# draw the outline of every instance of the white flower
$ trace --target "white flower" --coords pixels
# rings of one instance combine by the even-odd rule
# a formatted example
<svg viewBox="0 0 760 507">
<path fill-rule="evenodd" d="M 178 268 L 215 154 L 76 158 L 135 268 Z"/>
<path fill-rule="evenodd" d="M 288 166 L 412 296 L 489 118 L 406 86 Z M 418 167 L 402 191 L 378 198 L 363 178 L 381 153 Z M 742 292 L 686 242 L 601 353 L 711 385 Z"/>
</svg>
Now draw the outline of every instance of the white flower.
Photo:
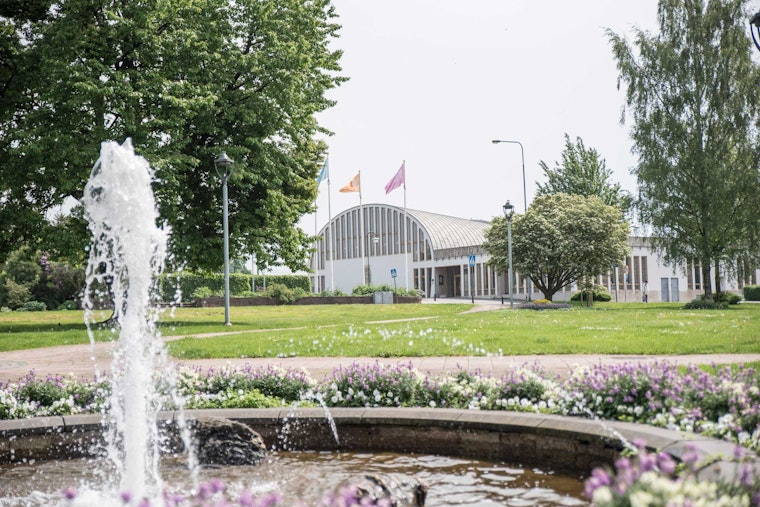
<svg viewBox="0 0 760 507">
<path fill-rule="evenodd" d="M 432 399 L 429 403 L 429 405 L 431 408 L 435 408 L 437 406 L 435 401 L 433 400 Z"/>
<path fill-rule="evenodd" d="M 613 500 L 613 496 L 610 488 L 605 486 L 596 489 L 593 494 L 593 503 L 599 507 L 603 507 L 607 505 L 611 505 Z"/>
</svg>

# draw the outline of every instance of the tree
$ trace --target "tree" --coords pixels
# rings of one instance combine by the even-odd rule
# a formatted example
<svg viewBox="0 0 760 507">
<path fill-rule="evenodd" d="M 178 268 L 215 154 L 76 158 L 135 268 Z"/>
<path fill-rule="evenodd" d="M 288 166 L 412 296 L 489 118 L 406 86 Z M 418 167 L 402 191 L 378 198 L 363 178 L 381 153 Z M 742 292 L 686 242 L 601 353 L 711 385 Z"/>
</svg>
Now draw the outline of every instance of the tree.
<svg viewBox="0 0 760 507">
<path fill-rule="evenodd" d="M 731 269 L 741 255 L 749 255 L 756 260 L 760 251 L 757 234 L 760 218 L 756 211 L 760 205 L 758 107 L 760 72 L 751 59 L 752 44 L 746 33 L 747 14 L 742 0 L 715 0 L 711 1 L 661 0 L 658 6 L 659 33 L 653 35 L 636 28 L 633 45 L 612 31 L 607 31 L 619 72 L 619 81 L 626 85 L 626 111 L 632 120 L 630 132 L 639 162 L 634 170 L 639 186 L 638 208 L 642 221 L 651 225 L 654 233 L 652 244 L 663 251 L 668 263 L 693 262 L 701 266 L 705 297 L 712 298 L 711 267 L 714 271 L 716 292 L 720 294 L 720 280 L 723 269 Z"/>
<path fill-rule="evenodd" d="M 619 183 L 614 184 L 610 182 L 612 171 L 606 167 L 606 162 L 594 148 L 586 148 L 580 136 L 573 144 L 569 136 L 565 133 L 565 147 L 562 153 L 561 162 L 555 162 L 555 166 L 551 169 L 542 159 L 539 164 L 547 180 L 545 184 L 537 183 L 537 196 L 548 195 L 560 193 L 599 197 L 605 204 L 618 207 L 624 215 L 628 212 L 632 203 L 632 196 L 621 188 Z"/>
<path fill-rule="evenodd" d="M 324 94 L 341 82 L 338 52 L 328 48 L 338 29 L 329 0 L 207 0 L 199 3 L 182 0 L 38 0 L 7 2 L 0 7 L 0 145 L 0 260 L 21 243 L 37 243 L 50 236 L 44 214 L 71 196 L 79 200 L 102 141 L 131 139 L 138 153 L 146 158 L 156 171 L 155 189 L 161 216 L 172 228 L 171 248 L 175 258 L 193 268 L 217 269 L 222 263 L 222 219 L 221 186 L 212 162 L 223 149 L 236 162 L 229 185 L 231 257 L 254 251 L 259 258 L 280 259 L 293 269 L 304 268 L 310 237 L 296 226 L 301 216 L 311 210 L 317 189 L 315 180 L 326 146 L 314 137 L 322 131 L 314 116 L 333 104 Z"/>
<path fill-rule="evenodd" d="M 605 204 L 596 196 L 567 195 L 562 193 L 536 197 L 524 215 L 514 215 L 512 228 L 513 268 L 522 273 L 528 273 L 535 286 L 543 293 L 545 298 L 551 300 L 556 292 L 584 276 L 603 273 L 616 261 L 623 259 L 628 252 L 627 242 L 629 231 L 628 223 L 621 221 L 620 211 L 616 207 Z M 487 231 L 484 247 L 490 256 L 489 265 L 500 271 L 508 271 L 508 225 L 505 217 L 496 217 Z"/>
</svg>

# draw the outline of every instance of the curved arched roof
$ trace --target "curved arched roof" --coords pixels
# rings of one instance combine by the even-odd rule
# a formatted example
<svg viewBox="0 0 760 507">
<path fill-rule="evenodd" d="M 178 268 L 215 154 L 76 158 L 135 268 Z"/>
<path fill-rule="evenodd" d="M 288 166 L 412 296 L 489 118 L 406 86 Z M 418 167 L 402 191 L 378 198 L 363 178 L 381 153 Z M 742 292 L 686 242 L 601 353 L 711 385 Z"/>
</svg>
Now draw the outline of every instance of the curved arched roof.
<svg viewBox="0 0 760 507">
<path fill-rule="evenodd" d="M 490 222 L 478 220 L 460 218 L 418 210 L 406 209 L 407 215 L 421 226 L 429 238 L 433 251 L 438 252 L 446 251 L 452 253 L 458 251 L 460 256 L 464 250 L 474 253 L 481 250 L 481 246 L 485 239 L 485 232 L 490 226 Z M 375 203 L 363 204 L 363 208 L 377 207 L 387 209 L 391 209 L 403 213 L 405 209 L 395 206 Z M 332 219 L 335 220 L 342 215 L 347 214 L 359 209 L 358 205 L 341 212 Z M 325 226 L 322 231 L 324 233 Z"/>
<path fill-rule="evenodd" d="M 407 209 L 407 214 L 415 218 L 428 234 L 430 238 L 434 251 L 481 246 L 485 239 L 485 231 L 490 227 L 490 223 L 485 221 L 459 218 L 417 210 Z"/>
</svg>

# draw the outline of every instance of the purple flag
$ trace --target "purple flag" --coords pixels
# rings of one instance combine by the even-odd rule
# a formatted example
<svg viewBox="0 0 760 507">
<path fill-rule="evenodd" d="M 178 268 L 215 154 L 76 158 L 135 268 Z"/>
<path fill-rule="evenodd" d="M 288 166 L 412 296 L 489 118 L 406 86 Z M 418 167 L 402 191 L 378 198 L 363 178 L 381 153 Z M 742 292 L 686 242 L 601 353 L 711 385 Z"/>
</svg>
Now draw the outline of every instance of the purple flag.
<svg viewBox="0 0 760 507">
<path fill-rule="evenodd" d="M 386 195 L 403 184 L 405 184 L 405 161 L 400 168 L 390 182 L 385 186 Z"/>
</svg>

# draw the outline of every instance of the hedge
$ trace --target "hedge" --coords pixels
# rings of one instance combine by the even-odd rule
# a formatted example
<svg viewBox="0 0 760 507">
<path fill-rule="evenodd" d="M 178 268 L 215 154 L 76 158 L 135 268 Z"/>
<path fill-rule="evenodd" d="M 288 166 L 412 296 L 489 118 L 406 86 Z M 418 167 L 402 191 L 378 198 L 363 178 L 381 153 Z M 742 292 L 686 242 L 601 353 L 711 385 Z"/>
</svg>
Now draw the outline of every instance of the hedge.
<svg viewBox="0 0 760 507">
<path fill-rule="evenodd" d="M 760 301 L 760 285 L 746 285 L 743 289 L 743 296 L 746 301 Z"/>
<path fill-rule="evenodd" d="M 182 296 L 182 301 L 190 301 L 194 291 L 201 287 L 207 287 L 215 292 L 224 290 L 224 279 L 223 274 L 210 274 L 188 273 L 176 273 L 162 274 L 159 281 L 161 301 L 174 301 L 177 290 L 178 280 Z M 311 282 L 309 277 L 305 275 L 255 275 L 254 279 L 257 290 L 262 290 L 265 278 L 267 286 L 274 284 L 281 284 L 292 289 L 301 289 L 307 292 L 311 292 Z M 251 291 L 251 274 L 231 273 L 229 281 L 231 296 Z"/>
</svg>

